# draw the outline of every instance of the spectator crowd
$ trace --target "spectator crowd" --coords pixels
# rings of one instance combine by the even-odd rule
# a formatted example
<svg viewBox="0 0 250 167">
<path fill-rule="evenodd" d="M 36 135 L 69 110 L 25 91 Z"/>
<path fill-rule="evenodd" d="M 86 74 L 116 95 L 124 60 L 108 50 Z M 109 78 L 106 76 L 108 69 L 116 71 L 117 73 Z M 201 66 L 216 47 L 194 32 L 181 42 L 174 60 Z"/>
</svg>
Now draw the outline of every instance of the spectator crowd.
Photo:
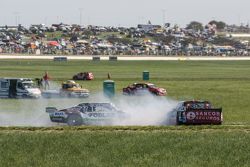
<svg viewBox="0 0 250 167">
<path fill-rule="evenodd" d="M 47 26 L 43 24 L 37 25 L 32 25 L 27 28 L 21 25 L 17 26 L 4 26 L 0 27 L 0 54 L 30 54 L 45 55 L 49 54 L 70 55 L 165 55 L 179 55 L 214 56 L 218 55 L 233 56 L 250 56 L 250 49 L 247 38 L 250 37 L 247 30 L 249 30 L 248 26 L 243 27 L 246 32 L 242 33 L 244 38 L 235 38 L 231 35 L 235 30 L 239 30 L 243 26 L 228 26 L 223 29 L 223 31 L 218 31 L 216 25 L 212 24 L 209 24 L 199 29 L 190 27 L 182 28 L 176 25 L 172 26 L 168 23 L 163 26 L 159 25 L 154 25 L 150 23 L 144 24 L 140 24 L 136 27 L 132 27 L 128 28 L 124 27 L 85 26 L 63 24 L 63 23 Z"/>
</svg>

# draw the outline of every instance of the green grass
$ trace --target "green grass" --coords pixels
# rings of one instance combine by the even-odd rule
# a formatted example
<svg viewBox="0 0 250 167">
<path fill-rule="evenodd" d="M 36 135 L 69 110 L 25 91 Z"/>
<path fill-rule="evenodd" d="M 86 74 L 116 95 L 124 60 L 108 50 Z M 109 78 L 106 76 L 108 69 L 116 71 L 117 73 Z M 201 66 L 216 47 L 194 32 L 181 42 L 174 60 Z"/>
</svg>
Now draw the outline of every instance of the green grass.
<svg viewBox="0 0 250 167">
<path fill-rule="evenodd" d="M 165 166 L 184 167 L 182 166 L 193 167 L 208 166 L 247 167 L 250 165 L 249 154 L 249 142 L 250 138 L 249 131 L 249 127 L 239 128 L 233 128 L 225 127 L 221 128 L 209 127 L 183 127 L 179 128 L 171 127 L 168 128 L 164 127 L 106 127 L 83 127 L 81 128 L 61 128 L 35 129 L 31 130 L 25 129 L 21 129 L 9 131 L 9 129 L 2 129 L 0 133 L 0 143 L 1 147 L 0 152 L 0 158 L 1 166 L 39 166 L 54 167 L 58 166 L 62 167 L 73 166 Z"/>
<path fill-rule="evenodd" d="M 142 71 L 146 70 L 150 71 L 151 82 L 167 89 L 169 97 L 177 100 L 190 99 L 199 99 L 210 100 L 216 107 L 223 107 L 224 119 L 224 126 L 202 126 L 136 127 L 100 127 L 96 126 L 90 127 L 26 127 L 0 127 L 0 165 L 5 167 L 19 166 L 23 167 L 32 166 L 61 166 L 153 166 L 196 167 L 207 166 L 246 167 L 250 166 L 249 154 L 250 128 L 250 115 L 249 110 L 250 88 L 250 61 L 131 61 L 123 61 L 113 62 L 103 61 L 99 62 L 83 61 L 55 62 L 51 61 L 25 60 L 20 61 L 0 60 L 0 77 L 24 77 L 39 78 L 48 70 L 54 82 L 59 83 L 71 78 L 76 73 L 82 71 L 92 71 L 96 77 L 94 81 L 80 83 L 94 93 L 102 91 L 102 83 L 107 77 L 107 73 L 111 73 L 112 79 L 116 81 L 116 90 L 117 94 L 121 93 L 122 88 L 134 82 L 142 82 Z M 32 114 L 37 107 L 42 108 L 59 100 L 52 100 L 48 103 L 42 101 L 0 99 L 0 112 L 8 110 L 14 111 L 21 107 L 25 110 L 27 115 Z M 72 103 L 78 104 L 79 100 L 74 99 Z M 68 101 L 62 100 L 62 107 Z M 36 111 L 38 113 L 43 111 Z"/>
<path fill-rule="evenodd" d="M 146 70 L 150 71 L 151 82 L 152 82 L 159 86 L 167 89 L 169 97 L 178 100 L 196 99 L 209 100 L 217 107 L 223 107 L 224 116 L 225 120 L 224 124 L 250 124 L 249 102 L 250 96 L 250 61 L 165 61 L 120 61 L 116 62 L 102 61 L 98 62 L 86 61 L 77 61 L 61 62 L 30 60 L 31 61 L 23 60 L 19 61 L 1 60 L 0 63 L 0 77 L 26 77 L 37 78 L 42 77 L 44 71 L 48 71 L 53 81 L 59 84 L 61 82 L 71 78 L 76 73 L 82 71 L 90 71 L 94 73 L 95 77 L 95 81 L 85 82 L 79 82 L 85 87 L 89 89 L 92 93 L 102 91 L 102 84 L 103 80 L 107 79 L 107 73 L 111 73 L 112 79 L 116 81 L 116 90 L 117 94 L 121 93 L 122 88 L 134 82 L 138 82 L 142 81 L 142 71 Z M 7 103 L 15 104 L 16 102 L 12 100 L 1 100 L 0 102 L 2 109 Z"/>
</svg>

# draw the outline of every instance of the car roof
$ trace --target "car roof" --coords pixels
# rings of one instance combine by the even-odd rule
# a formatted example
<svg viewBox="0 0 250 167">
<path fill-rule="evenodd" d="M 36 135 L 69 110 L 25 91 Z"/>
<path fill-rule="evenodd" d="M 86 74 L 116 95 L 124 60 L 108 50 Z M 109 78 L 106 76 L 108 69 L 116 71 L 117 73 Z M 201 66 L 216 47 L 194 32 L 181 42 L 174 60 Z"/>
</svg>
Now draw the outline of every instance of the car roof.
<svg viewBox="0 0 250 167">
<path fill-rule="evenodd" d="M 6 78 L 0 78 L 0 80 L 15 80 L 28 81 L 28 80 L 32 81 L 32 79 L 30 78 L 10 78 L 4 77 Z"/>
<path fill-rule="evenodd" d="M 202 100 L 189 100 L 187 101 L 181 101 L 180 103 L 184 104 L 193 103 L 207 103 L 212 104 L 208 101 Z"/>
<path fill-rule="evenodd" d="M 190 100 L 188 101 L 184 101 L 184 103 L 205 103 L 209 101 L 199 100 Z"/>
<path fill-rule="evenodd" d="M 81 103 L 79 104 L 78 105 L 78 106 L 82 106 L 91 105 L 113 105 L 110 103 Z"/>
<path fill-rule="evenodd" d="M 142 84 L 145 85 L 155 85 L 152 83 L 134 83 L 134 85 Z"/>
</svg>

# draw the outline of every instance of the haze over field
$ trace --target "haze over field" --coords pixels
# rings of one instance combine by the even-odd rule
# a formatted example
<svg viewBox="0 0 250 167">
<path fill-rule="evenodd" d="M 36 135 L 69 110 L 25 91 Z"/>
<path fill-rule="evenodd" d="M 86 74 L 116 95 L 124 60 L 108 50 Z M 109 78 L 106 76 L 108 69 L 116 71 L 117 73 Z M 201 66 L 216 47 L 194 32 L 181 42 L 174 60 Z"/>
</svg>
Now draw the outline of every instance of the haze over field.
<svg viewBox="0 0 250 167">
<path fill-rule="evenodd" d="M 87 100 L 91 102 L 108 102 L 113 101 L 105 97 L 104 97 L 102 93 L 98 93 L 96 94 L 92 94 L 89 99 L 69 99 L 64 98 L 60 99 L 47 99 L 31 100 L 25 99 L 17 100 L 13 101 L 18 108 L 18 110 L 11 105 L 0 105 L 0 126 L 30 126 L 45 127 L 59 125 L 50 121 L 48 113 L 45 113 L 45 107 L 51 106 L 60 109 L 69 108 L 85 102 L 85 103 L 89 102 Z M 113 103 L 123 112 L 125 116 L 118 119 L 108 121 L 105 125 L 113 125 L 128 126 L 135 125 L 139 126 L 154 125 L 170 125 L 176 123 L 170 120 L 170 112 L 177 106 L 177 101 L 167 98 L 157 97 L 150 94 L 145 94 L 145 96 L 137 96 L 133 97 L 120 95 L 117 95 Z M 97 125 L 102 125 L 100 120 Z"/>
<path fill-rule="evenodd" d="M 145 23 L 149 20 L 155 24 L 163 24 L 163 19 L 167 22 L 176 23 L 184 26 L 193 20 L 196 20 L 207 24 L 211 19 L 222 20 L 229 24 L 238 24 L 242 23 L 247 24 L 250 20 L 250 11 L 248 8 L 250 5 L 250 0 L 212 0 L 208 1 L 200 0 L 190 0 L 186 1 L 180 0 L 157 0 L 153 1 L 149 0 L 128 0 L 124 1 L 118 0 L 94 0 L 90 1 L 84 0 L 63 1 L 55 0 L 42 0 L 38 1 L 26 0 L 21 1 L 19 0 L 11 0 L 7 1 L 2 1 L 0 7 L 0 25 L 14 25 L 18 23 L 25 25 L 42 23 L 49 24 L 61 22 L 72 24 L 72 23 L 83 24 L 122 26 L 134 26 L 140 23 Z"/>
</svg>

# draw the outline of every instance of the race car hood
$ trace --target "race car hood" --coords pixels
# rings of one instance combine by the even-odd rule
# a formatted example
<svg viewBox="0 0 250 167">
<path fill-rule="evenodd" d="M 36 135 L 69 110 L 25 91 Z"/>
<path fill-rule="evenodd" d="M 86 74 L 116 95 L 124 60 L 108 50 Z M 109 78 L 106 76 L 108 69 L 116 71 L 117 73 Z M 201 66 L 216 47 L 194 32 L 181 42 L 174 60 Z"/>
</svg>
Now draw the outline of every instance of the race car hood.
<svg viewBox="0 0 250 167">
<path fill-rule="evenodd" d="M 152 88 L 154 89 L 158 92 L 162 94 L 166 94 L 166 92 L 167 94 L 166 89 L 162 88 L 154 87 L 156 88 Z"/>
<path fill-rule="evenodd" d="M 166 93 L 166 89 L 162 88 L 157 88 L 158 91 L 164 93 Z"/>
</svg>

